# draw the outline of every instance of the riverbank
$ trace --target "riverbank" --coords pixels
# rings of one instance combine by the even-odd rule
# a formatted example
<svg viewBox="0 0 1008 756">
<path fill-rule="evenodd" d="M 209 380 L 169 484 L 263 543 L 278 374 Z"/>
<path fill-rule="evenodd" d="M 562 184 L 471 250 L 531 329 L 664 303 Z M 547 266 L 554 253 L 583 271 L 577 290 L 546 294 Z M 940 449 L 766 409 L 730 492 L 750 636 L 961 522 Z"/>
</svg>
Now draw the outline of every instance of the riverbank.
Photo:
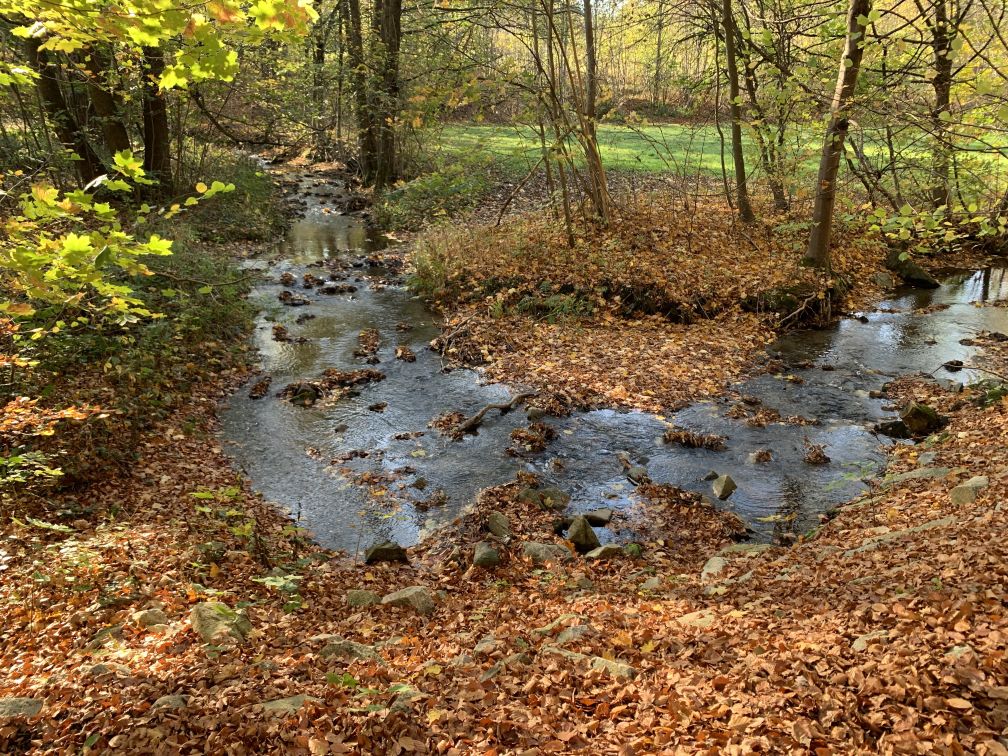
<svg viewBox="0 0 1008 756">
<path fill-rule="evenodd" d="M 881 239 L 854 225 L 839 227 L 835 240 L 832 271 L 828 276 L 800 264 L 808 226 L 779 219 L 743 226 L 723 203 L 710 200 L 686 206 L 670 192 L 629 200 L 608 228 L 579 233 L 570 247 L 560 224 L 543 210 L 509 218 L 501 224 L 456 224 L 428 229 L 411 242 L 414 287 L 442 310 L 445 320 L 439 347 L 451 363 L 478 366 L 488 379 L 531 386 L 539 392 L 541 403 L 555 411 L 608 405 L 660 413 L 721 394 L 742 377 L 763 370 L 763 348 L 782 332 L 796 327 L 828 324 L 845 313 L 871 307 L 903 282 L 899 274 L 886 269 L 887 250 Z M 936 271 L 955 265 L 979 265 L 981 260 L 960 258 L 922 259 L 920 265 Z"/>
<path fill-rule="evenodd" d="M 1008 700 L 1005 651 L 1006 521 L 1008 415 L 1004 402 L 971 389 L 957 394 L 915 380 L 901 383 L 893 398 L 927 400 L 950 419 L 947 429 L 920 445 L 894 447 L 889 474 L 794 548 L 733 546 L 718 517 L 699 527 L 690 498 L 651 499 L 660 527 L 637 551 L 595 561 L 554 552 L 551 560 L 534 565 L 526 541 L 564 542 L 542 535 L 545 515 L 533 501 L 515 499 L 531 480 L 488 492 L 470 516 L 408 553 L 409 563 L 362 565 L 299 540 L 283 519 L 248 492 L 213 439 L 213 396 L 206 396 L 145 441 L 135 473 L 84 492 L 80 502 L 103 512 L 115 502 L 117 514 L 65 530 L 29 527 L 6 544 L 0 745 L 5 752 L 74 748 L 169 752 L 190 748 L 346 752 L 555 752 L 681 749 L 685 752 L 767 750 L 931 752 L 939 748 L 1000 755 Z M 200 615 L 207 602 L 220 602 L 249 618 L 214 635 Z M 469 566 L 476 540 L 491 544 L 503 564 L 488 569 Z M 483 530 L 489 510 L 505 510 L 512 535 L 492 536 Z M 989 342 L 985 366 L 1005 374 L 1008 357 L 1004 342 Z M 978 474 L 988 479 L 971 500 L 949 491 Z M 411 586 L 401 606 L 371 602 Z M 234 527 L 234 510 L 256 521 L 251 534 Z M 195 422 L 198 433 L 179 434 L 183 424 Z M 16 706 L 30 716 L 9 717 Z"/>
</svg>

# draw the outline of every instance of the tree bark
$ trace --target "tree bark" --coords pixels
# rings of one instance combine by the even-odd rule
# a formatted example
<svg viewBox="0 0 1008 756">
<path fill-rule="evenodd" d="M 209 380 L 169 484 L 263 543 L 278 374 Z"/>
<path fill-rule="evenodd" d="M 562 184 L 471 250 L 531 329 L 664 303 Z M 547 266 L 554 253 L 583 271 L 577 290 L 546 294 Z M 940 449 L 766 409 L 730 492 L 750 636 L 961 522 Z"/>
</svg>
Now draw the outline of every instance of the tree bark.
<svg viewBox="0 0 1008 756">
<path fill-rule="evenodd" d="M 143 168 L 149 177 L 159 182 L 152 189 L 152 193 L 158 196 L 168 196 L 173 192 L 170 156 L 170 133 L 167 106 L 164 95 L 159 86 L 159 80 L 164 70 L 164 54 L 159 48 L 145 47 L 143 51 L 142 84 L 142 104 L 144 153 Z"/>
<path fill-rule="evenodd" d="M 375 116 L 377 132 L 377 152 L 373 180 L 375 189 L 379 190 L 391 184 L 398 175 L 397 161 L 396 120 L 399 114 L 399 57 L 401 42 L 401 25 L 402 5 L 401 0 L 376 0 L 375 17 L 378 23 L 378 45 L 376 57 L 380 62 L 380 91 L 376 93 L 377 106 Z"/>
<path fill-rule="evenodd" d="M 43 39 L 30 38 L 25 41 L 26 56 L 29 63 L 38 75 L 37 89 L 46 114 L 60 143 L 77 156 L 74 165 L 81 183 L 85 185 L 103 173 L 101 160 L 87 140 L 85 131 L 74 117 L 68 106 L 59 82 L 59 67 L 51 61 L 46 51 L 40 49 Z"/>
<path fill-rule="evenodd" d="M 95 46 L 90 52 L 90 75 L 86 78 L 90 102 L 101 128 L 106 149 L 111 156 L 118 152 L 131 149 L 130 137 L 121 113 L 120 104 L 108 83 L 108 77 L 111 71 L 111 57 L 104 51 Z"/>
<path fill-rule="evenodd" d="M 747 177 L 743 150 L 741 122 L 742 114 L 739 79 L 735 45 L 736 29 L 731 0 L 723 0 L 723 13 L 722 24 L 724 32 L 726 57 L 730 102 L 732 147 L 737 203 L 741 220 L 746 223 L 754 221 L 755 217 L 748 194 Z"/>
<path fill-rule="evenodd" d="M 350 65 L 354 95 L 358 137 L 359 165 L 365 180 L 370 181 L 374 174 L 378 147 L 371 101 L 369 76 L 364 58 L 363 35 L 360 0 L 345 0 L 345 16 L 348 21 L 348 61 Z"/>
<path fill-rule="evenodd" d="M 605 173 L 598 146 L 596 125 L 597 121 L 597 55 L 595 39 L 593 10 L 590 0 L 583 0 L 586 72 L 584 111 L 584 126 L 586 146 L 586 160 L 588 164 L 589 179 L 592 199 L 598 218 L 604 223 L 608 222 L 609 199 Z"/>
<path fill-rule="evenodd" d="M 821 154 L 812 219 L 812 228 L 805 258 L 806 263 L 821 268 L 828 268 L 830 263 L 829 250 L 833 213 L 836 196 L 836 183 L 844 142 L 849 128 L 848 111 L 850 100 L 855 90 L 864 50 L 866 27 L 862 22 L 871 11 L 871 0 L 850 0 L 848 12 L 845 47 L 840 63 L 836 86 L 831 106 L 830 120 L 825 135 Z"/>
<path fill-rule="evenodd" d="M 934 0 L 934 15 L 931 26 L 934 61 L 934 76 L 932 84 L 935 98 L 932 113 L 932 126 L 935 143 L 934 149 L 933 170 L 935 183 L 931 191 L 932 206 L 936 208 L 948 204 L 950 196 L 949 180 L 950 164 L 950 150 L 946 120 L 950 115 L 950 108 L 953 64 L 951 55 L 953 31 L 950 24 L 947 0 Z"/>
</svg>

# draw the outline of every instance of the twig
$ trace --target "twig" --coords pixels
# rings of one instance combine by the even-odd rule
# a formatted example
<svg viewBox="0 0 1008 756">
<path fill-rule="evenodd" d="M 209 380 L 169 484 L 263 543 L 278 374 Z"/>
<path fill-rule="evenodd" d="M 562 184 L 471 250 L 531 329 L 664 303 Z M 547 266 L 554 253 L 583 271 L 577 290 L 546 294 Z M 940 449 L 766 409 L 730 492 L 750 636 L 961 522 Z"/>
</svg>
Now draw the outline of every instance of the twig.
<svg viewBox="0 0 1008 756">
<path fill-rule="evenodd" d="M 537 169 L 543 162 L 545 158 L 541 157 L 533 166 L 522 180 L 518 182 L 503 204 L 496 220 L 495 226 L 499 226 L 504 215 L 513 200 L 518 193 L 527 183 L 532 177 Z"/>
<path fill-rule="evenodd" d="M 474 432 L 482 423 L 486 414 L 490 411 L 495 409 L 499 410 L 503 414 L 513 409 L 520 403 L 525 400 L 537 396 L 536 392 L 522 392 L 513 397 L 510 401 L 503 403 L 492 403 L 487 405 L 472 416 L 459 425 L 457 431 L 461 434 Z"/>
</svg>

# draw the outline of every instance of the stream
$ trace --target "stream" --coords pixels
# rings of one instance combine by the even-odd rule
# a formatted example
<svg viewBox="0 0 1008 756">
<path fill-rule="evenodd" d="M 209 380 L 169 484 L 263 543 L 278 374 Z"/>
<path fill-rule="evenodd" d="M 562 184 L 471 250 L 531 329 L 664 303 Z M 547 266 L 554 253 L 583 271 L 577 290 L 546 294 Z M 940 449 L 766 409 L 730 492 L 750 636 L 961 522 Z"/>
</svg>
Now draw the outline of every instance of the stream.
<svg viewBox="0 0 1008 756">
<path fill-rule="evenodd" d="M 980 331 L 1008 331 L 1008 308 L 973 304 L 1008 299 L 1008 276 L 1005 268 L 950 274 L 936 290 L 901 289 L 864 316 L 842 320 L 829 329 L 791 332 L 767 348 L 787 369 L 755 377 L 735 386 L 741 395 L 785 415 L 817 419 L 818 425 L 773 423 L 757 428 L 731 416 L 735 402 L 725 398 L 696 403 L 662 420 L 648 413 L 604 409 L 545 419 L 558 433 L 543 453 L 513 457 L 506 453 L 512 430 L 527 424 L 524 412 L 492 413 L 478 433 L 454 442 L 427 426 L 432 419 L 452 409 L 468 415 L 491 402 L 509 399 L 510 387 L 483 383 L 475 370 L 443 370 L 441 358 L 427 346 L 440 332 L 435 317 L 374 254 L 388 242 L 355 215 L 339 214 L 326 204 L 334 195 L 316 196 L 317 179 L 302 177 L 299 192 L 309 200 L 303 217 L 293 223 L 277 254 L 248 261 L 248 267 L 266 271 L 266 282 L 256 287 L 251 298 L 260 309 L 253 339 L 271 386 L 265 398 L 251 399 L 247 389 L 235 394 L 222 410 L 222 436 L 227 450 L 265 498 L 282 506 L 324 546 L 355 551 L 385 538 L 412 545 L 431 526 L 454 519 L 482 488 L 510 481 L 519 469 L 533 472 L 572 495 L 571 513 L 605 507 L 624 512 L 636 504 L 617 452 L 646 467 L 651 479 L 710 495 L 709 471 L 731 474 L 739 489 L 722 505 L 746 520 L 755 540 L 785 540 L 820 523 L 820 514 L 858 494 L 885 462 L 873 425 L 895 411 L 873 393 L 897 375 L 932 371 L 941 380 L 966 382 L 984 377 L 970 370 L 949 373 L 939 367 L 951 359 L 969 363 L 977 350 L 967 342 Z M 376 329 L 382 338 L 375 367 L 387 376 L 333 403 L 304 408 L 274 396 L 291 381 L 316 378 L 327 368 L 354 370 L 369 366 L 354 354 L 363 329 Z M 727 450 L 688 449 L 661 441 L 669 422 L 690 430 L 727 436 Z M 331 295 L 300 285 L 305 272 L 357 289 Z M 290 272 L 299 284 L 287 290 L 310 301 L 304 306 L 282 305 L 280 275 Z M 824 445 L 831 462 L 822 466 L 803 463 L 805 442 Z M 625 540 L 619 516 L 598 534 L 601 540 Z M 304 342 L 273 340 L 273 329 L 278 323 Z M 415 363 L 395 358 L 399 344 L 415 352 Z M 755 463 L 753 453 L 770 449 L 772 460 Z"/>
</svg>

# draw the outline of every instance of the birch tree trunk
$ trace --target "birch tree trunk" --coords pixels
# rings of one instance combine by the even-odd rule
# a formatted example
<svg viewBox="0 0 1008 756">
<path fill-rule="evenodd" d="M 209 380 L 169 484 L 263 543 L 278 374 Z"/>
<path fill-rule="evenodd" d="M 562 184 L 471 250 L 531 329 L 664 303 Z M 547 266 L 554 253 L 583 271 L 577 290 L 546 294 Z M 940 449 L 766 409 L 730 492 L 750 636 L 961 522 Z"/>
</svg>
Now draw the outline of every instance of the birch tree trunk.
<svg viewBox="0 0 1008 756">
<path fill-rule="evenodd" d="M 845 46 L 841 60 L 828 124 L 822 148 L 812 220 L 812 228 L 805 258 L 806 263 L 821 268 L 828 268 L 830 263 L 829 249 L 832 221 L 836 195 L 836 183 L 844 142 L 849 129 L 848 108 L 857 83 L 864 50 L 868 15 L 872 5 L 871 0 L 850 0 L 847 18 L 847 28 Z"/>
</svg>

